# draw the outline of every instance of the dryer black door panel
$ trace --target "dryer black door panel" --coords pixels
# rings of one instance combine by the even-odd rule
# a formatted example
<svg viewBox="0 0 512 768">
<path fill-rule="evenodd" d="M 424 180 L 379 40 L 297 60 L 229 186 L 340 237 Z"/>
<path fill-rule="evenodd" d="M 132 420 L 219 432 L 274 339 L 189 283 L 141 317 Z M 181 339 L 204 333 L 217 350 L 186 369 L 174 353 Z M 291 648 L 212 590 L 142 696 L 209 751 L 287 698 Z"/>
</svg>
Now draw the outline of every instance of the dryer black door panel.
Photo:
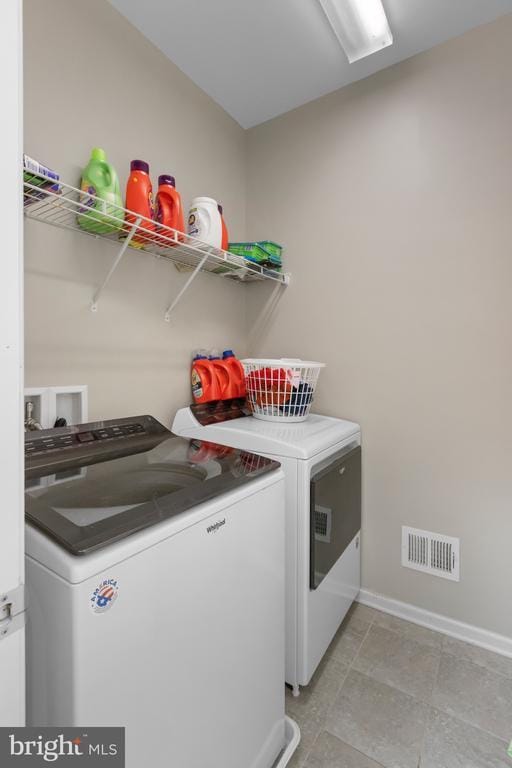
<svg viewBox="0 0 512 768">
<path fill-rule="evenodd" d="M 312 474 L 310 484 L 310 589 L 316 589 L 343 553 L 361 527 L 361 446 L 348 449 L 346 453 L 338 456 L 327 466 Z"/>
</svg>

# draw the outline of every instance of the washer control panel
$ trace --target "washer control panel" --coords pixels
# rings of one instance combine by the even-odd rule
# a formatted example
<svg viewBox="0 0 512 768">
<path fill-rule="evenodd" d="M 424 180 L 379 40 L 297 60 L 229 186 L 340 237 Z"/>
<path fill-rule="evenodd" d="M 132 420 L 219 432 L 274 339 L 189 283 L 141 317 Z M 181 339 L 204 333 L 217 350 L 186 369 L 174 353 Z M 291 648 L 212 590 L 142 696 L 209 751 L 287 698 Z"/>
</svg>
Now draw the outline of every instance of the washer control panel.
<svg viewBox="0 0 512 768">
<path fill-rule="evenodd" d="M 140 436 L 149 434 L 148 428 L 141 422 L 117 423 L 98 428 L 76 431 L 72 431 L 80 428 L 69 428 L 50 430 L 46 430 L 42 433 L 27 433 L 25 443 L 25 457 L 69 448 L 76 448 L 118 438 L 125 438 L 133 436 Z"/>
</svg>

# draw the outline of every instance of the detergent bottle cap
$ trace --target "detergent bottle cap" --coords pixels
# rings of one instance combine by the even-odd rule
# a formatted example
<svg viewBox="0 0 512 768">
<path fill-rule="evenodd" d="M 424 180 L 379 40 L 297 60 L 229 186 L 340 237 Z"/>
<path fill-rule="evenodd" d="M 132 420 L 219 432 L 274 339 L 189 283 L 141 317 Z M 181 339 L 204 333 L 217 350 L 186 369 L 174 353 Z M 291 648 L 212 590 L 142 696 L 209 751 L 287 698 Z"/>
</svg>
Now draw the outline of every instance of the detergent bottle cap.
<svg viewBox="0 0 512 768">
<path fill-rule="evenodd" d="M 223 206 L 220 204 L 218 204 L 218 210 L 222 217 L 223 213 Z"/>
<path fill-rule="evenodd" d="M 212 360 L 220 359 L 220 354 L 218 350 L 216 349 L 211 349 L 210 352 L 209 359 Z"/>
<path fill-rule="evenodd" d="M 218 204 L 216 200 L 212 198 L 204 196 L 199 196 L 194 198 L 193 198 L 191 202 L 191 207 L 202 204 L 207 204 L 217 206 Z"/>
<path fill-rule="evenodd" d="M 197 349 L 193 354 L 193 360 L 203 359 L 207 359 L 208 357 L 207 351 L 203 349 Z"/>
<path fill-rule="evenodd" d="M 223 359 L 234 357 L 235 357 L 233 350 L 229 349 L 223 351 L 223 356 L 222 354 Z"/>
<path fill-rule="evenodd" d="M 130 171 L 141 171 L 149 174 L 149 165 L 147 162 L 140 160 L 133 160 L 130 164 Z"/>
<path fill-rule="evenodd" d="M 91 152 L 91 159 L 94 160 L 104 162 L 106 161 L 106 154 L 104 150 L 100 148 L 93 148 Z"/>
<path fill-rule="evenodd" d="M 176 185 L 175 181 L 175 177 L 171 176 L 172 175 L 163 174 L 158 177 L 158 185 L 169 185 L 173 187 L 177 186 Z"/>
</svg>

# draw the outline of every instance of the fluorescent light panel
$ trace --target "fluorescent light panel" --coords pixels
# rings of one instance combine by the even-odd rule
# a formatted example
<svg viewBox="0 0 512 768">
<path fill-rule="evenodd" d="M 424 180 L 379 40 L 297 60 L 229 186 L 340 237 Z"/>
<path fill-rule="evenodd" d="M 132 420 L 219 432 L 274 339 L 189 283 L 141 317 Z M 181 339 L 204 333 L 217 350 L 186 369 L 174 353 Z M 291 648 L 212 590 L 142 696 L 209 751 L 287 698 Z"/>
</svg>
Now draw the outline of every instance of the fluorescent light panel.
<svg viewBox="0 0 512 768">
<path fill-rule="evenodd" d="M 392 44 L 393 38 L 381 0 L 319 0 L 322 7 L 350 63 L 370 55 Z"/>
</svg>

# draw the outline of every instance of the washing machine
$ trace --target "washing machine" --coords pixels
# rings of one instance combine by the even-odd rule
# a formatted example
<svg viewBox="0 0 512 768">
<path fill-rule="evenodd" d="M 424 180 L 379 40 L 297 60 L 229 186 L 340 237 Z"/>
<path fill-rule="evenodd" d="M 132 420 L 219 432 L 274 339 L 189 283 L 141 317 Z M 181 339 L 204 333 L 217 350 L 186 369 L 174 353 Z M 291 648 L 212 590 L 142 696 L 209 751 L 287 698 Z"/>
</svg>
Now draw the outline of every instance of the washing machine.
<svg viewBox="0 0 512 768">
<path fill-rule="evenodd" d="M 177 411 L 172 427 L 174 434 L 255 452 L 279 462 L 285 475 L 285 606 L 286 640 L 285 679 L 297 696 L 301 686 L 307 685 L 360 588 L 361 504 L 361 434 L 359 424 L 312 413 L 304 422 L 289 424 L 259 420 L 235 403 L 214 406 L 194 405 Z"/>
<path fill-rule="evenodd" d="M 297 727 L 285 717 L 282 679 L 284 672 L 284 552 L 283 475 L 276 461 L 236 449 L 201 445 L 175 436 L 149 415 L 26 434 L 26 574 L 28 601 L 27 644 L 28 673 L 27 724 L 59 727 L 124 726 L 126 730 L 126 768 L 176 766 L 183 768 L 268 768 L 285 765 L 298 740 Z"/>
</svg>

